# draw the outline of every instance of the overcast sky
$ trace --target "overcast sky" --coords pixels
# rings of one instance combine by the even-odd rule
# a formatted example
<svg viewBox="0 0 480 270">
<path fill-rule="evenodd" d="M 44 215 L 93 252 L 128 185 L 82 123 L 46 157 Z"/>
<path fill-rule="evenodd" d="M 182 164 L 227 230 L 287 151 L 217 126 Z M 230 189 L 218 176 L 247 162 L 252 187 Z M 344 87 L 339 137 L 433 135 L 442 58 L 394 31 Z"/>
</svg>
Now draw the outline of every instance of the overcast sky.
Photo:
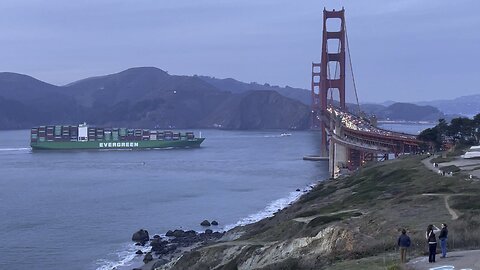
<svg viewBox="0 0 480 270">
<path fill-rule="evenodd" d="M 114 73 L 134 66 L 153 66 L 166 70 L 171 74 L 206 75 L 222 78 L 231 77 L 242 81 L 310 88 L 311 62 L 320 60 L 323 6 L 329 9 L 345 7 L 350 48 L 360 102 L 381 102 L 386 100 L 413 101 L 454 98 L 461 95 L 480 94 L 480 1 L 403 0 L 388 1 L 380 0 L 321 1 L 317 0 L 168 0 L 94 0 L 90 1 L 38 0 L 34 1 L 2 0 L 0 4 L 0 70 L 27 74 L 53 84 L 62 85 L 86 77 Z"/>
</svg>

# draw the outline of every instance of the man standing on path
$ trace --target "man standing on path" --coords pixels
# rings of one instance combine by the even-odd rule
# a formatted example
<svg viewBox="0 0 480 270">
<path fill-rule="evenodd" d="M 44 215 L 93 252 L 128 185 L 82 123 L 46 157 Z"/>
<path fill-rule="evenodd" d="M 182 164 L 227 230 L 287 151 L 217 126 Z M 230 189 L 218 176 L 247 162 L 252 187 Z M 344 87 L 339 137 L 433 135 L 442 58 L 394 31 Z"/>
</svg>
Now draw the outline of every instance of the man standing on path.
<svg viewBox="0 0 480 270">
<path fill-rule="evenodd" d="M 404 229 L 402 229 L 402 233 L 398 239 L 398 246 L 400 247 L 400 251 L 401 263 L 406 263 L 406 258 L 407 248 L 409 248 L 411 244 L 411 242 L 410 237 L 406 235 L 406 230 Z"/>
<path fill-rule="evenodd" d="M 442 254 L 441 258 L 445 258 L 446 257 L 447 249 L 446 245 L 447 245 L 448 232 L 447 225 L 444 223 L 442 223 L 441 228 L 442 226 L 439 237 L 441 248 Z"/>
</svg>

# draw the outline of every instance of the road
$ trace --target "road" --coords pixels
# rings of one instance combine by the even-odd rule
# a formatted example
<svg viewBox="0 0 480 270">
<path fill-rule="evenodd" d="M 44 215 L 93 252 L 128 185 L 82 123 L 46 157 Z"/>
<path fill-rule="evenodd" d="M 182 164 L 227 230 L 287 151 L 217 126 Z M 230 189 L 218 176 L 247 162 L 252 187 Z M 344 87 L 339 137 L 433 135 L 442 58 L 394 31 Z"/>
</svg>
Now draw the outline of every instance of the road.
<svg viewBox="0 0 480 270">
<path fill-rule="evenodd" d="M 480 269 L 480 250 L 469 250 L 465 251 L 448 252 L 446 258 L 440 258 L 440 254 L 437 254 L 435 263 L 428 263 L 428 256 L 419 257 L 410 260 L 406 265 L 408 270 L 452 270 L 450 269 L 459 270 L 468 270 L 466 269 L 475 270 Z"/>
</svg>

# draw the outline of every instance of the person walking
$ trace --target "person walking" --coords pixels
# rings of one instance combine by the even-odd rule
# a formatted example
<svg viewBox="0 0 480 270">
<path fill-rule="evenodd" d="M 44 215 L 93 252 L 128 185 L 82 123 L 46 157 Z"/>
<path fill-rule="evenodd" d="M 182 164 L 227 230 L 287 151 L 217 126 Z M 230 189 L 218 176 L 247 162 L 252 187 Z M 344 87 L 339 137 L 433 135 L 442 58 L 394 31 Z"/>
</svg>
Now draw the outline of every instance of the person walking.
<svg viewBox="0 0 480 270">
<path fill-rule="evenodd" d="M 437 246 L 436 233 L 440 232 L 440 229 L 439 229 L 435 226 L 431 224 L 427 226 L 426 237 L 429 247 L 429 263 L 433 263 L 435 262 L 436 248 Z"/>
<path fill-rule="evenodd" d="M 398 239 L 398 245 L 400 248 L 400 253 L 401 263 L 406 263 L 406 259 L 407 249 L 410 247 L 411 243 L 410 237 L 407 235 L 406 234 L 406 230 L 404 229 L 402 229 L 402 233 Z"/>
<path fill-rule="evenodd" d="M 442 254 L 441 258 L 445 258 L 446 256 L 447 250 L 447 246 L 448 232 L 447 225 L 444 223 L 442 223 L 441 227 L 442 227 L 440 232 L 439 237 L 441 249 Z"/>
</svg>

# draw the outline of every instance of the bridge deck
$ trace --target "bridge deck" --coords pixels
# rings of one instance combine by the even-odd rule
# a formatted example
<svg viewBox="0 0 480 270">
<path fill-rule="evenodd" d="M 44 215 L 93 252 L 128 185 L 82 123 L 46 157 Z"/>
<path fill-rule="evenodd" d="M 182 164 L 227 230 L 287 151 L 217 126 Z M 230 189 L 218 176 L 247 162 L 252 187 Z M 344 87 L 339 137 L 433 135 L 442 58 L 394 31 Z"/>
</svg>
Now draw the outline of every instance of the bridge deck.
<svg viewBox="0 0 480 270">
<path fill-rule="evenodd" d="M 347 112 L 342 111 L 339 109 L 331 106 L 327 109 L 330 113 L 330 117 L 334 117 L 340 120 L 344 128 L 345 133 L 353 137 L 360 138 L 374 142 L 384 143 L 403 144 L 415 146 L 419 146 L 420 142 L 415 135 L 391 131 L 379 128 L 372 125 L 367 121 L 357 116 Z"/>
</svg>

